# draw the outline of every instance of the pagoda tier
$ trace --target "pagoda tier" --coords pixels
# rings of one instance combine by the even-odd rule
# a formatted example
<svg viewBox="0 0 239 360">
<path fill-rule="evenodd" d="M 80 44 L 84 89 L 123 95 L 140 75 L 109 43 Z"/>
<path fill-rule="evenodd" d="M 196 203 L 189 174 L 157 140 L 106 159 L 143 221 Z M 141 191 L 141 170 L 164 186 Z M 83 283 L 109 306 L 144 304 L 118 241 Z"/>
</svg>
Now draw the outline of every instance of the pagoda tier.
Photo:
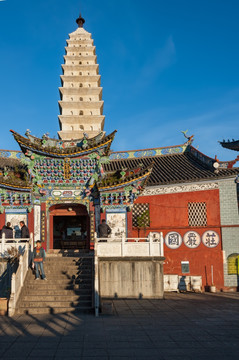
<svg viewBox="0 0 239 360">
<path fill-rule="evenodd" d="M 58 134 L 61 140 L 82 139 L 85 132 L 89 138 L 93 138 L 102 132 L 104 128 L 105 117 L 103 114 L 102 87 L 100 87 L 100 81 L 99 68 L 91 35 L 83 27 L 84 20 L 80 17 L 77 21 L 79 28 L 68 36 L 71 37 L 67 40 L 66 53 L 64 57 L 65 63 L 62 67 L 64 73 L 61 77 L 62 87 L 59 88 L 61 100 L 59 102 L 60 114 L 59 118 L 60 130 Z"/>
</svg>

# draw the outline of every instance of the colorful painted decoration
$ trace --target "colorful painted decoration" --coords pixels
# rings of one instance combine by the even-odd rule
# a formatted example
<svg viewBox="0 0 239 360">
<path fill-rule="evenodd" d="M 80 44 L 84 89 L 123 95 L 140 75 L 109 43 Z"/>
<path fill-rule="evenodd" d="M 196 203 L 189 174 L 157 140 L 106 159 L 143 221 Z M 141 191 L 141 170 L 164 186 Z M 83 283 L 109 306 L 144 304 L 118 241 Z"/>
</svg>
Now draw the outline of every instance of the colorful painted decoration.
<svg viewBox="0 0 239 360">
<path fill-rule="evenodd" d="M 122 152 L 124 153 L 114 153 L 109 156 L 109 159 L 112 160 L 127 159 L 129 156 L 130 155 L 126 152 Z"/>
<path fill-rule="evenodd" d="M 156 155 L 156 151 L 154 150 L 145 150 L 141 151 L 138 151 L 134 153 L 134 155 L 136 158 L 141 157 L 148 157 Z"/>
<path fill-rule="evenodd" d="M 184 235 L 183 240 L 184 244 L 189 248 L 193 249 L 198 247 L 199 246 L 201 242 L 201 238 L 199 234 L 197 232 L 193 231 L 189 231 Z"/>
<path fill-rule="evenodd" d="M 220 240 L 219 236 L 216 232 L 212 230 L 208 230 L 207 232 L 206 230 L 202 236 L 202 241 L 205 246 L 209 248 L 213 248 L 217 246 L 218 245 Z"/>
<path fill-rule="evenodd" d="M 183 147 L 174 147 L 170 148 L 166 148 L 162 149 L 161 153 L 164 155 L 171 154 L 175 154 L 184 152 L 183 151 Z"/>
<path fill-rule="evenodd" d="M 170 232 L 166 234 L 165 239 L 165 244 L 171 249 L 176 249 L 180 247 L 182 243 L 182 239 L 181 235 L 177 232 Z"/>
</svg>

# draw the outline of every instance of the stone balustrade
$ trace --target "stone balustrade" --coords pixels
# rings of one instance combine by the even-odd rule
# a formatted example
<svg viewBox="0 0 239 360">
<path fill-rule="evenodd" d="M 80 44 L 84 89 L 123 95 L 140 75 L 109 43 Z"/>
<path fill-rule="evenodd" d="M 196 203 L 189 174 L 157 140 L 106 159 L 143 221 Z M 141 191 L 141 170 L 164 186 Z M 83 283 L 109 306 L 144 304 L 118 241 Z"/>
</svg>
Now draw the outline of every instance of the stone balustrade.
<svg viewBox="0 0 239 360">
<path fill-rule="evenodd" d="M 163 239 L 163 235 L 164 234 L 160 233 L 160 239 L 155 242 L 152 235 L 151 232 L 147 238 L 127 238 L 123 236 L 122 238 L 115 237 L 105 238 L 97 238 L 97 234 L 95 234 L 95 247 L 97 250 L 97 256 L 102 257 L 119 257 L 128 256 L 132 257 L 147 256 L 164 256 Z"/>
<path fill-rule="evenodd" d="M 13 249 L 11 248 L 17 249 L 20 254 L 23 254 L 25 250 L 26 246 L 26 244 L 29 244 L 30 240 L 29 238 L 14 238 L 16 237 L 10 238 L 6 238 L 4 232 L 2 235 L 2 238 L 0 238 L 0 257 L 5 258 L 9 257 L 8 250 Z M 33 234 L 31 234 L 31 238 L 33 238 Z"/>
<path fill-rule="evenodd" d="M 11 292 L 9 302 L 8 310 L 8 314 L 9 316 L 13 316 L 15 312 L 17 302 L 20 295 L 29 266 L 31 261 L 33 248 L 33 235 L 31 232 L 30 237 L 30 239 L 19 239 L 23 241 L 17 241 L 16 245 L 24 244 L 24 249 L 22 253 L 19 258 L 19 264 L 16 273 L 12 273 L 11 284 Z M 1 246 L 5 243 L 3 240 L 8 240 L 3 237 Z M 5 245 L 7 245 L 11 246 L 12 243 L 7 243 L 7 241 Z M 13 240 L 15 239 L 11 239 L 9 240 Z M 25 241 L 24 243 L 22 242 Z"/>
</svg>

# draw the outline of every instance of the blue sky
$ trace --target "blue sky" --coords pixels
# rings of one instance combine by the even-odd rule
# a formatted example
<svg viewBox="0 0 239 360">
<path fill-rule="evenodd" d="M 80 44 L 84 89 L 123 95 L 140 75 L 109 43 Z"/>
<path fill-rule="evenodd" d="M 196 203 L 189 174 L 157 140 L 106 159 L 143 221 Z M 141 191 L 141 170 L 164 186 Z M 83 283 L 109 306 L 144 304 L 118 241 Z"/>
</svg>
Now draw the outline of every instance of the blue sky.
<svg viewBox="0 0 239 360">
<path fill-rule="evenodd" d="M 188 129 L 188 134 L 195 134 L 194 146 L 213 158 L 216 153 L 221 161 L 236 158 L 236 153 L 222 148 L 216 141 L 231 138 L 239 139 L 238 123 L 239 115 L 239 24 L 238 20 L 239 0 L 148 0 L 147 2 L 139 0 L 84 0 L 44 0 L 40 1 L 20 0 L 0 0 L 0 94 L 1 118 L 0 149 L 19 149 L 8 129 L 13 129 L 23 134 L 28 127 L 34 135 L 39 136 L 48 131 L 52 137 L 59 131 L 58 119 L 59 111 L 58 107 L 61 66 L 63 59 L 65 42 L 69 33 L 77 28 L 75 21 L 81 11 L 86 21 L 85 26 L 86 30 L 92 33 L 102 77 L 104 108 L 106 119 L 105 129 L 108 133 L 117 128 L 118 132 L 112 147 L 115 151 L 175 145 L 183 143 L 184 139 L 180 131 Z"/>
</svg>

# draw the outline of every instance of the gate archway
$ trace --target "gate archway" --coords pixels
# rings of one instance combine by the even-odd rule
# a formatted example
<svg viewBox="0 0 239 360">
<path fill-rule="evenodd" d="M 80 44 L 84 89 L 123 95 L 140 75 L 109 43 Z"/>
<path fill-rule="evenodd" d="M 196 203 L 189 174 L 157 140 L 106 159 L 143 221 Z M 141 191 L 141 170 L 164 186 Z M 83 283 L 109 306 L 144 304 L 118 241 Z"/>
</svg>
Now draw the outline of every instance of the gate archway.
<svg viewBox="0 0 239 360">
<path fill-rule="evenodd" d="M 81 204 L 70 203 L 68 204 L 58 204 L 54 205 L 49 208 L 50 232 L 50 249 L 58 249 L 89 250 L 90 246 L 90 218 L 86 206 Z"/>
</svg>

